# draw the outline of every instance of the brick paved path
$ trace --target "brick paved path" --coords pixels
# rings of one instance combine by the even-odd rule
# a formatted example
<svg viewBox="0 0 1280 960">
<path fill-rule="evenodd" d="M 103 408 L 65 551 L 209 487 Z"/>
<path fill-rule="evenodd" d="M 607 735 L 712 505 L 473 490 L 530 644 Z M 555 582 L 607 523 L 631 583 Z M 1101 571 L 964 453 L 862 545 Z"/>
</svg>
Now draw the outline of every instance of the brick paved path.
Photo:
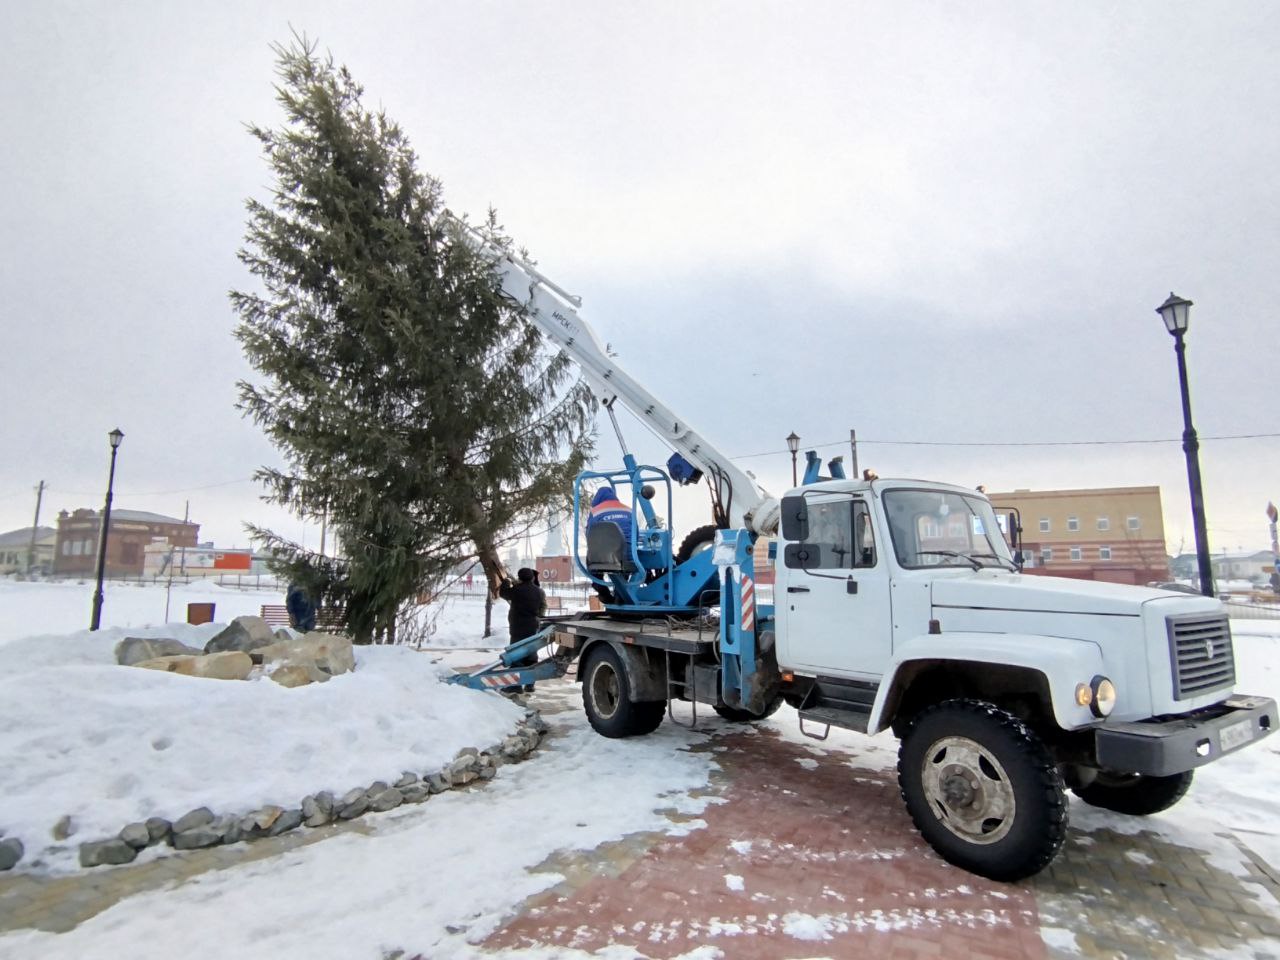
<svg viewBox="0 0 1280 960">
<path fill-rule="evenodd" d="M 918 958 L 1197 958 L 1223 950 L 1260 960 L 1280 959 L 1280 889 L 1275 870 L 1241 847 L 1251 884 L 1210 864 L 1204 851 L 1177 846 L 1147 832 L 1129 835 L 1105 829 L 1088 833 L 1073 828 L 1056 864 L 1028 883 L 998 885 L 941 862 L 915 831 L 903 807 L 893 773 L 855 768 L 846 753 L 788 741 L 766 726 L 755 732 L 726 732 L 713 740 L 722 772 L 713 785 L 723 801 L 702 815 L 707 827 L 680 838 L 641 835 L 584 856 L 561 856 L 545 866 L 567 875 L 563 884 L 523 906 L 515 918 L 485 942 L 490 948 L 556 945 L 592 952 L 616 943 L 664 960 L 704 945 L 717 946 L 727 958 L 875 957 L 891 960 Z"/>
</svg>

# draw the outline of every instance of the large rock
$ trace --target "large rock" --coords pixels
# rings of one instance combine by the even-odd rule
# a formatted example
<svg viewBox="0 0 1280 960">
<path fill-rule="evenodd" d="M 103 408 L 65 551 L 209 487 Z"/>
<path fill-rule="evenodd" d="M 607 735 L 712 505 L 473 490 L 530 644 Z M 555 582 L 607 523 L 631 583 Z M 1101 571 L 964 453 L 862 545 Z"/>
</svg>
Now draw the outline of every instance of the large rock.
<svg viewBox="0 0 1280 960">
<path fill-rule="evenodd" d="M 276 636 L 262 618 L 254 616 L 241 616 L 236 618 L 227 627 L 212 638 L 205 646 L 204 650 L 206 654 L 218 652 L 235 651 L 247 653 L 272 644 L 276 642 Z"/>
<path fill-rule="evenodd" d="M 442 771 L 444 775 L 453 786 L 460 786 L 474 781 L 479 775 L 479 766 L 478 755 L 462 754 Z"/>
<path fill-rule="evenodd" d="M 172 847 L 180 850 L 204 848 L 217 845 L 223 841 L 225 826 L 216 822 L 205 826 L 197 827 L 181 833 L 174 833 L 171 838 Z"/>
<path fill-rule="evenodd" d="M 300 826 L 303 821 L 303 816 L 301 810 L 297 809 L 284 810 L 275 820 L 267 832 L 267 836 L 273 837 L 292 830 Z"/>
<path fill-rule="evenodd" d="M 349 791 L 336 803 L 334 808 L 340 819 L 352 819 L 359 816 L 367 810 L 369 801 L 364 790 L 360 788 L 354 788 Z"/>
<path fill-rule="evenodd" d="M 394 787 L 388 787 L 369 798 L 369 809 L 376 812 L 384 812 L 395 808 L 403 803 L 404 797 L 400 790 Z"/>
<path fill-rule="evenodd" d="M 348 672 L 355 668 L 354 652 L 349 638 L 337 635 L 319 632 L 311 632 L 301 637 L 286 641 L 280 641 L 255 650 L 270 674 L 284 666 L 299 665 L 307 668 L 313 682 L 323 682 L 333 676 Z"/>
<path fill-rule="evenodd" d="M 193 656 L 171 656 L 137 662 L 134 666 L 142 668 L 174 673 L 201 678 L 231 680 L 246 680 L 255 664 L 247 653 L 232 651 Z"/>
<path fill-rule="evenodd" d="M 126 825 L 119 833 L 119 838 L 136 849 L 147 847 L 152 842 L 149 830 L 144 822 L 137 822 Z"/>
<path fill-rule="evenodd" d="M 426 800 L 430 794 L 430 788 L 427 783 L 417 782 L 398 788 L 405 803 L 417 803 Z"/>
<path fill-rule="evenodd" d="M 200 807 L 189 812 L 172 824 L 172 832 L 176 834 L 185 832 L 195 828 L 204 826 L 213 822 L 214 816 L 211 810 L 207 807 Z"/>
<path fill-rule="evenodd" d="M 322 674 L 314 665 L 300 664 L 282 664 L 269 672 L 268 676 L 276 683 L 287 688 L 295 688 L 315 682 L 323 682 L 329 679 L 328 675 Z"/>
<path fill-rule="evenodd" d="M 0 871 L 6 871 L 13 868 L 24 854 L 24 845 L 16 838 L 5 838 L 0 841 Z"/>
<path fill-rule="evenodd" d="M 335 802 L 332 794 L 327 791 L 321 791 L 315 795 L 304 798 L 301 805 L 301 811 L 305 824 L 309 827 L 315 827 L 322 826 L 332 821 L 335 815 L 334 806 Z"/>
<path fill-rule="evenodd" d="M 126 637 L 115 646 L 115 654 L 117 663 L 130 666 L 146 660 L 180 655 L 199 656 L 202 651 L 169 638 L 148 638 Z"/>
<path fill-rule="evenodd" d="M 137 849 L 119 838 L 113 838 L 108 840 L 82 843 L 79 849 L 79 862 L 82 867 L 90 867 L 102 865 L 117 865 L 131 863 L 137 857 Z"/>
</svg>

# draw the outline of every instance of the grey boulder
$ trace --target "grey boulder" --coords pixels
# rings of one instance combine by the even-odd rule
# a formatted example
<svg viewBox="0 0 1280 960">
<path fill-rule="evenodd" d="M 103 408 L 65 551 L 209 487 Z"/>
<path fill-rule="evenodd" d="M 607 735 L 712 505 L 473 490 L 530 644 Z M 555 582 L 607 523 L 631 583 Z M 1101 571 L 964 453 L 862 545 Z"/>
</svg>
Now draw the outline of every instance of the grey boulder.
<svg viewBox="0 0 1280 960">
<path fill-rule="evenodd" d="M 214 816 L 211 810 L 205 806 L 191 811 L 180 818 L 172 825 L 172 831 L 176 834 L 183 833 L 199 827 L 202 827 L 213 822 Z"/>
<path fill-rule="evenodd" d="M 223 630 L 216 635 L 205 645 L 204 653 L 235 651 L 248 653 L 278 642 L 270 627 L 260 617 L 250 616 L 242 616 L 236 618 Z"/>
<path fill-rule="evenodd" d="M 92 867 L 102 865 L 118 865 L 130 863 L 137 857 L 137 849 L 117 837 L 108 840 L 82 843 L 79 849 L 79 862 L 82 867 Z"/>
<path fill-rule="evenodd" d="M 23 844 L 16 838 L 5 838 L 0 840 L 0 871 L 6 871 L 12 869 L 19 861 L 25 852 Z"/>
<path fill-rule="evenodd" d="M 126 637 L 115 646 L 115 656 L 118 664 L 130 666 L 145 660 L 178 655 L 200 655 L 202 651 L 168 638 L 148 638 Z"/>
<path fill-rule="evenodd" d="M 152 843 L 150 832 L 146 824 L 142 822 L 136 822 L 126 825 L 119 833 L 117 837 L 136 849 L 145 848 Z"/>
<path fill-rule="evenodd" d="M 393 809 L 401 804 L 404 798 L 400 790 L 394 787 L 388 787 L 369 798 L 369 809 L 376 812 L 383 812 Z"/>
</svg>

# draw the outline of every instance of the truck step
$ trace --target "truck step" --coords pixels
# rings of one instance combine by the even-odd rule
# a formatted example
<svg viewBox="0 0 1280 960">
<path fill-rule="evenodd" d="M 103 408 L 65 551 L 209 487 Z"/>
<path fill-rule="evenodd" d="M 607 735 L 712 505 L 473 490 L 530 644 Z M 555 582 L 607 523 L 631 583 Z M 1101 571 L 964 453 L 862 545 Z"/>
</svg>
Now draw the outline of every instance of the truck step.
<svg viewBox="0 0 1280 960">
<path fill-rule="evenodd" d="M 802 723 L 806 722 L 834 726 L 859 732 L 866 732 L 870 713 L 869 705 L 865 710 L 843 709 L 826 706 L 820 706 L 799 711 L 799 717 Z M 823 735 L 814 739 L 825 739 Z"/>
</svg>

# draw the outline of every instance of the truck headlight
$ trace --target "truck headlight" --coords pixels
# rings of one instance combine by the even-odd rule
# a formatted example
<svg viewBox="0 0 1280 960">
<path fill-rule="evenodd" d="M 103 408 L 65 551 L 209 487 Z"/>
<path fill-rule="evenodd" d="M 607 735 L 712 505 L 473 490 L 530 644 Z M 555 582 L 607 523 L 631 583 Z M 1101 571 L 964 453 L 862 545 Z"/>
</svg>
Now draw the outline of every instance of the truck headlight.
<svg viewBox="0 0 1280 960">
<path fill-rule="evenodd" d="M 1098 717 L 1105 717 L 1111 714 L 1116 704 L 1117 698 L 1117 692 L 1115 686 L 1107 677 L 1095 676 L 1090 684 L 1092 696 L 1091 709 Z"/>
<path fill-rule="evenodd" d="M 1077 685 L 1075 693 L 1076 703 L 1080 706 L 1088 706 L 1096 717 L 1105 717 L 1111 714 L 1116 704 L 1117 694 L 1114 684 L 1108 678 L 1101 676 L 1095 676 L 1089 684 L 1081 683 Z"/>
</svg>

